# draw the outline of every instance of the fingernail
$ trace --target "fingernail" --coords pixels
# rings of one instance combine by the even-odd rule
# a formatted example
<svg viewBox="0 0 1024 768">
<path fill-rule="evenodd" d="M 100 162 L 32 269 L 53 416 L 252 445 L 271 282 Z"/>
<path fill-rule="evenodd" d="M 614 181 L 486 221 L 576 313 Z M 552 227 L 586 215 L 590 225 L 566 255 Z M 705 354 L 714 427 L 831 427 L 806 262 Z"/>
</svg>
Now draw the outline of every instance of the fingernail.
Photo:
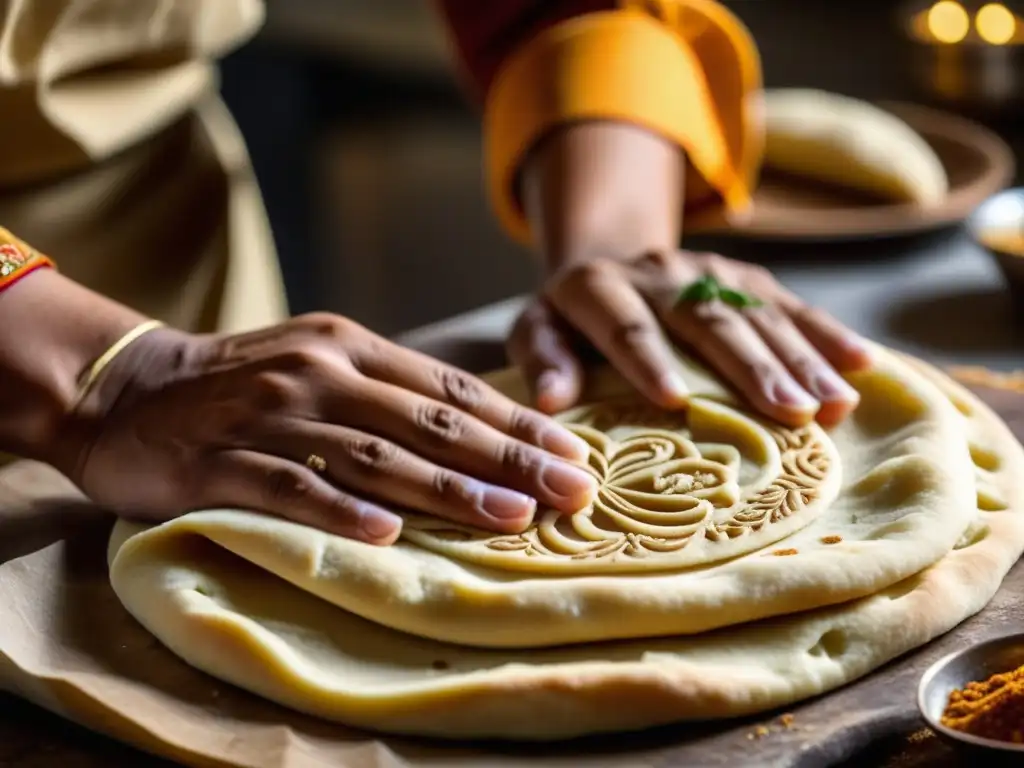
<svg viewBox="0 0 1024 768">
<path fill-rule="evenodd" d="M 541 437 L 541 448 L 575 461 L 584 461 L 588 458 L 590 449 L 588 443 L 568 430 L 561 427 L 554 427 L 544 432 Z"/>
<path fill-rule="evenodd" d="M 560 401 L 569 397 L 570 383 L 565 375 L 555 370 L 547 370 L 539 376 L 536 382 L 536 396 L 555 399 Z"/>
<path fill-rule="evenodd" d="M 677 401 L 686 399 L 689 395 L 689 391 L 685 381 L 679 373 L 671 372 L 666 374 L 660 379 L 659 386 L 660 390 L 669 398 Z"/>
<path fill-rule="evenodd" d="M 837 374 L 831 371 L 826 371 L 819 374 L 813 378 L 810 388 L 812 394 L 822 402 L 859 402 L 859 393 Z"/>
<path fill-rule="evenodd" d="M 359 527 L 361 532 L 367 539 L 376 540 L 384 539 L 392 536 L 401 529 L 403 521 L 401 517 L 382 509 L 374 508 L 366 508 L 361 516 Z"/>
<path fill-rule="evenodd" d="M 557 462 L 549 464 L 542 474 L 542 482 L 549 491 L 554 495 L 568 499 L 572 499 L 591 494 L 596 490 L 596 484 L 593 476 L 583 470 L 568 464 Z"/>
<path fill-rule="evenodd" d="M 492 517 L 505 520 L 532 516 L 536 506 L 535 500 L 523 494 L 510 490 L 498 487 L 491 487 L 484 492 L 481 505 L 484 512 Z"/>
<path fill-rule="evenodd" d="M 774 386 L 768 392 L 768 399 L 775 404 L 785 407 L 800 410 L 817 410 L 821 404 L 816 400 L 793 380 L 783 379 L 776 382 Z"/>
<path fill-rule="evenodd" d="M 866 342 L 858 336 L 854 334 L 850 334 L 842 339 L 842 345 L 845 353 L 852 355 L 866 357 L 870 357 L 870 350 Z"/>
</svg>

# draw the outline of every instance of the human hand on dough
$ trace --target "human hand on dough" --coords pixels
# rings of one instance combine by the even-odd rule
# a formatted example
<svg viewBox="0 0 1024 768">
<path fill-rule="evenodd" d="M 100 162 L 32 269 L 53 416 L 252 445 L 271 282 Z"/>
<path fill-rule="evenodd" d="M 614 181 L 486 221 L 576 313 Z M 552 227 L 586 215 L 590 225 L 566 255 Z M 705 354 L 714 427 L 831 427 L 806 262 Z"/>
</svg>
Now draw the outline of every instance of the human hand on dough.
<svg viewBox="0 0 1024 768">
<path fill-rule="evenodd" d="M 595 121 L 571 125 L 548 136 L 527 158 L 521 176 L 521 207 L 544 272 L 542 288 L 517 321 L 509 340 L 510 357 L 525 371 L 539 408 L 550 413 L 567 409 L 579 399 L 583 380 L 582 350 L 591 345 L 643 394 L 663 407 L 684 408 L 687 392 L 678 375 L 672 344 L 697 354 L 760 413 L 790 426 L 816 420 L 832 426 L 857 407 L 858 395 L 839 374 L 871 365 L 867 348 L 858 336 L 824 312 L 806 305 L 762 267 L 714 255 L 679 250 L 689 176 L 685 152 L 664 137 L 635 125 Z M 706 195 L 699 178 L 694 177 L 688 187 L 697 200 Z"/>
<path fill-rule="evenodd" d="M 540 409 L 553 413 L 571 407 L 580 395 L 583 377 L 579 340 L 592 344 L 638 390 L 660 406 L 681 408 L 687 396 L 685 383 L 678 377 L 672 343 L 693 351 L 763 414 L 788 425 L 799 425 L 815 419 L 826 426 L 839 422 L 857 406 L 860 397 L 839 373 L 869 366 L 868 351 L 856 335 L 822 310 L 808 306 L 762 267 L 714 255 L 681 251 L 654 251 L 631 257 L 598 257 L 575 261 L 550 274 L 541 292 L 520 316 L 509 339 L 509 355 L 525 371 Z M 679 300 L 683 293 L 696 283 L 739 296 L 740 300 Z"/>
<path fill-rule="evenodd" d="M 265 512 L 374 544 L 390 544 L 398 538 L 403 520 L 385 507 L 395 505 L 500 532 L 520 532 L 530 523 L 537 503 L 572 513 L 586 504 L 596 489 L 591 475 L 569 462 L 586 458 L 586 445 L 547 416 L 519 406 L 469 374 L 387 341 L 355 323 L 331 314 L 303 316 L 264 330 L 237 335 L 198 336 L 168 329 L 154 330 L 135 341 L 111 363 L 86 406 L 98 426 L 83 449 L 73 479 L 94 500 L 127 515 L 162 520 L 201 508 L 236 507 Z"/>
</svg>

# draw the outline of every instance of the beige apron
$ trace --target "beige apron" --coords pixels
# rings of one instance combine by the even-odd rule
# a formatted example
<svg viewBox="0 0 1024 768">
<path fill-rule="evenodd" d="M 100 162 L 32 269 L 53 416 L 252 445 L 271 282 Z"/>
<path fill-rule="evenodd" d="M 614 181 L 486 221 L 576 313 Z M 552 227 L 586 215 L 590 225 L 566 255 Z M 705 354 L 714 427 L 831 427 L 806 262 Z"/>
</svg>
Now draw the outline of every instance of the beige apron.
<svg viewBox="0 0 1024 768">
<path fill-rule="evenodd" d="M 288 316 L 283 287 L 266 215 L 242 138 L 217 94 L 215 59 L 250 36 L 264 19 L 260 0 L 0 0 L 0 224 L 53 257 L 62 273 L 137 310 L 181 328 L 198 331 L 241 331 L 276 322 Z M 69 494 L 71 488 L 53 472 L 0 455 L 0 481 L 6 501 L 2 514 L 14 513 L 30 498 Z M 18 658 L 0 650 L 0 690 L 13 690 L 44 706 L 78 720 L 49 685 L 19 669 Z M 35 603 L 55 597 L 40 583 L 38 594 L 21 596 Z M 8 652 L 20 642 L 8 627 L 2 643 Z"/>
<path fill-rule="evenodd" d="M 242 137 L 217 95 L 215 59 L 248 38 L 264 20 L 261 0 L 0 0 L 0 207 L 0 223 L 51 256 L 65 275 L 144 313 L 184 329 L 239 331 L 276 322 L 287 316 L 283 287 L 267 219 Z"/>
</svg>

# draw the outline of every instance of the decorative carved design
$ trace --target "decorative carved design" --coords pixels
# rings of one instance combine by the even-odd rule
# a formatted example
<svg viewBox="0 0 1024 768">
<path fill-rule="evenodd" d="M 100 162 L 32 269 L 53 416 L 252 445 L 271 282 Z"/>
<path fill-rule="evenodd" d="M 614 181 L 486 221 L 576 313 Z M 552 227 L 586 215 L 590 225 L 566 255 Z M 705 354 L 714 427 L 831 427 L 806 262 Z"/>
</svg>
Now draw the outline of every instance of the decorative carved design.
<svg viewBox="0 0 1024 768">
<path fill-rule="evenodd" d="M 744 500 L 744 505 L 728 520 L 714 525 L 708 535 L 713 541 L 723 536 L 731 538 L 758 530 L 771 523 L 777 522 L 801 510 L 818 496 L 820 484 L 825 478 L 830 468 L 830 460 L 828 452 L 807 427 L 796 430 L 771 429 L 767 430 L 780 449 L 782 472 L 768 487 L 756 492 Z"/>
<path fill-rule="evenodd" d="M 427 544 L 424 535 L 438 541 L 484 548 L 493 553 L 519 553 L 522 557 L 566 560 L 637 559 L 674 554 L 703 540 L 711 547 L 760 531 L 803 510 L 819 495 L 819 487 L 829 472 L 831 456 L 818 428 L 790 429 L 760 426 L 760 437 L 777 445 L 780 472 L 744 492 L 740 488 L 741 455 L 736 445 L 694 442 L 689 432 L 685 414 L 665 412 L 636 400 L 588 407 L 570 414 L 568 426 L 591 445 L 587 467 L 600 483 L 595 503 L 569 516 L 552 511 L 541 512 L 533 526 L 519 535 L 493 535 L 440 520 L 416 517 L 407 528 L 413 541 Z"/>
</svg>

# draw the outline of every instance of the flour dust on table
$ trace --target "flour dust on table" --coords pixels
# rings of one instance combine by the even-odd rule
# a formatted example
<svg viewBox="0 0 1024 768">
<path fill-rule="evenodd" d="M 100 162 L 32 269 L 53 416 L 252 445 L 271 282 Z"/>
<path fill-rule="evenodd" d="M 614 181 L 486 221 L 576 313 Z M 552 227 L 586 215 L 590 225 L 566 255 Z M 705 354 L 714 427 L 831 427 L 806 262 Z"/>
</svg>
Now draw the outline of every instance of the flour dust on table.
<svg viewBox="0 0 1024 768">
<path fill-rule="evenodd" d="M 594 503 L 568 516 L 541 509 L 524 534 L 499 535 L 407 512 L 402 541 L 388 549 L 366 545 L 281 520 L 238 510 L 203 510 L 153 528 L 120 521 L 111 538 L 109 557 L 112 586 L 128 611 L 173 652 L 202 671 L 294 709 L 376 731 L 456 738 L 556 739 L 698 719 L 735 717 L 760 712 L 838 688 L 955 626 L 987 604 L 1024 546 L 1024 488 L 1012 479 L 1024 469 L 1024 451 L 1000 419 L 972 394 L 920 361 L 875 346 L 873 369 L 847 377 L 861 395 L 861 406 L 842 425 L 827 431 L 815 425 L 789 429 L 756 417 L 707 371 L 680 356 L 679 365 L 693 395 L 686 411 L 666 412 L 650 407 L 609 370 L 593 372 L 582 405 L 558 417 L 591 446 L 585 466 L 600 483 Z M 528 394 L 518 374 L 507 370 L 489 377 L 496 387 L 524 403 Z"/>
</svg>

